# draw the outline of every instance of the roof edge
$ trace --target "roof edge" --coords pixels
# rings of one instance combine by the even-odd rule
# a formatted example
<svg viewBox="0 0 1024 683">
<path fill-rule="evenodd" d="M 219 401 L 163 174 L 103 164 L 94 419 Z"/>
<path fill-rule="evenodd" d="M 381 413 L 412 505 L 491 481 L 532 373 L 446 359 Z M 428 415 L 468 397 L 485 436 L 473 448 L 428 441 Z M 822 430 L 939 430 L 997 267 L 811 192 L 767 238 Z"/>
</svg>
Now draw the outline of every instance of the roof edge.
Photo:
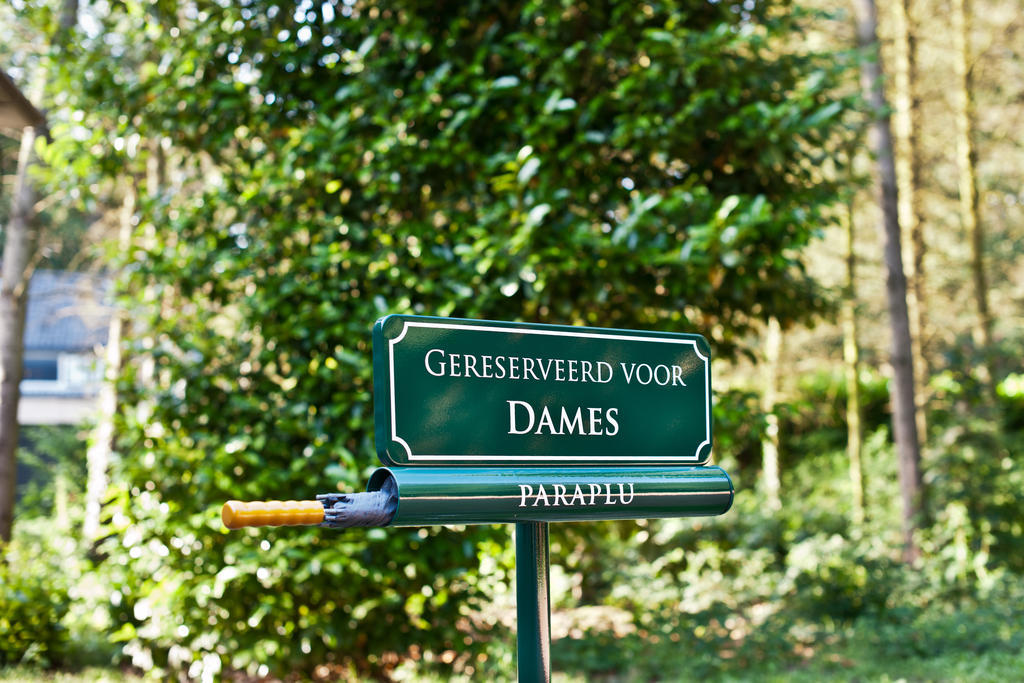
<svg viewBox="0 0 1024 683">
<path fill-rule="evenodd" d="M 46 120 L 44 114 L 28 100 L 10 77 L 0 68 L 0 91 L 6 98 L 0 98 L 0 113 L 12 113 L 17 123 L 21 123 L 22 127 L 37 126 L 43 125 Z M 7 98 L 7 102 L 2 100 Z"/>
</svg>

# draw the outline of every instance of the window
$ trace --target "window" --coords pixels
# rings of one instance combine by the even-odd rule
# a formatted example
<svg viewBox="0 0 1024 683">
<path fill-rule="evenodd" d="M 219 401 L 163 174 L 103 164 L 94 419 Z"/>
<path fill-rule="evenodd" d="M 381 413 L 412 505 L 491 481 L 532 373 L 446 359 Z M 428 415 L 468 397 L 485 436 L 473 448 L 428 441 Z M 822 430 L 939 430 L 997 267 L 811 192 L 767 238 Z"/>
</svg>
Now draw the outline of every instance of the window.
<svg viewBox="0 0 1024 683">
<path fill-rule="evenodd" d="M 23 368 L 24 373 L 23 380 L 46 381 L 58 381 L 58 366 L 57 359 L 28 359 L 24 361 Z"/>
</svg>

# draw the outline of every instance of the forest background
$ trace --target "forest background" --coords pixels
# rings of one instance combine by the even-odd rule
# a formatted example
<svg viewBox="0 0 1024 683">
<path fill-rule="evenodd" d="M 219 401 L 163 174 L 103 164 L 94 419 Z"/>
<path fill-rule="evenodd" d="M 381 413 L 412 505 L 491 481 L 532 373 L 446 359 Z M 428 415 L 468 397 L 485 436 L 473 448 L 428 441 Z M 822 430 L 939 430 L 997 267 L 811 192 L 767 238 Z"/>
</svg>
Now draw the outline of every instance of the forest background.
<svg viewBox="0 0 1024 683">
<path fill-rule="evenodd" d="M 843 5 L 782 2 L 578 3 L 169 2 L 20 0 L 0 8 L 0 61 L 48 120 L 0 142 L 5 188 L 0 205 L 6 284 L 39 267 L 96 270 L 116 277 L 104 407 L 93 424 L 72 432 L 25 430 L 17 458 L 38 469 L 31 487 L 20 492 L 0 565 L 0 666 L 123 667 L 157 676 L 351 678 L 514 676 L 513 555 L 507 526 L 369 530 L 224 530 L 217 513 L 225 499 L 308 498 L 326 490 L 359 491 L 374 466 L 370 325 L 384 313 L 402 313 L 700 332 L 714 350 L 714 460 L 734 477 L 735 507 L 723 518 L 556 525 L 552 527 L 554 670 L 569 678 L 876 677 L 1013 680 L 1024 672 L 1023 372 L 1024 253 L 1022 12 L 1012 1 L 921 0 Z M 31 255 L 16 272 L 6 266 L 12 243 Z"/>
</svg>

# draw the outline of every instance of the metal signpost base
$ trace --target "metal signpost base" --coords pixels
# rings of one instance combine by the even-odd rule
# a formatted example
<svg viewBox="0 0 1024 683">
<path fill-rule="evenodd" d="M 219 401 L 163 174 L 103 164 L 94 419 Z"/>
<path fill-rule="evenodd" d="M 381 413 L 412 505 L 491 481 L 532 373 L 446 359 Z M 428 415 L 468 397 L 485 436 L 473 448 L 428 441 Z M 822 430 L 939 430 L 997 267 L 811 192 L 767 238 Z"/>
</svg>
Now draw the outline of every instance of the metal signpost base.
<svg viewBox="0 0 1024 683">
<path fill-rule="evenodd" d="M 517 641 L 518 679 L 520 683 L 546 683 L 550 681 L 550 658 L 549 525 L 545 522 L 529 522 L 515 524 L 516 562 Z"/>
</svg>

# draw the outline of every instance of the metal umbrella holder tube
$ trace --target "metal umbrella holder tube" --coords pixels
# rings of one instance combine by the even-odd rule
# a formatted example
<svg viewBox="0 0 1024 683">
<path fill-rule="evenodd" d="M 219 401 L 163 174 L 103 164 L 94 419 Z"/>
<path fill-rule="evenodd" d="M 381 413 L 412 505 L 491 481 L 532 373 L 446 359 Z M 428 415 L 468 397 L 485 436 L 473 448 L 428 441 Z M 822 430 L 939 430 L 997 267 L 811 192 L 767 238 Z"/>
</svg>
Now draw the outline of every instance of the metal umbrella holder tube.
<svg viewBox="0 0 1024 683">
<path fill-rule="evenodd" d="M 498 470 L 483 468 L 379 468 L 371 476 L 366 493 L 318 495 L 316 501 L 227 502 L 222 512 L 223 523 L 230 528 L 248 526 L 316 525 L 333 528 L 425 526 L 455 524 L 535 523 L 662 518 L 722 515 L 731 507 L 735 493 L 731 480 L 722 468 L 711 466 L 684 468 L 638 468 L 634 470 L 575 469 L 569 472 L 538 468 L 514 470 Z"/>
<path fill-rule="evenodd" d="M 596 468 L 578 468 L 571 470 L 540 468 L 499 470 L 494 468 L 395 468 L 379 468 L 371 477 L 367 488 L 371 491 L 394 487 L 398 494 L 396 511 L 387 526 L 418 526 L 442 524 L 476 524 L 640 519 L 720 515 L 731 507 L 734 491 L 730 477 L 719 467 L 606 469 Z"/>
</svg>

